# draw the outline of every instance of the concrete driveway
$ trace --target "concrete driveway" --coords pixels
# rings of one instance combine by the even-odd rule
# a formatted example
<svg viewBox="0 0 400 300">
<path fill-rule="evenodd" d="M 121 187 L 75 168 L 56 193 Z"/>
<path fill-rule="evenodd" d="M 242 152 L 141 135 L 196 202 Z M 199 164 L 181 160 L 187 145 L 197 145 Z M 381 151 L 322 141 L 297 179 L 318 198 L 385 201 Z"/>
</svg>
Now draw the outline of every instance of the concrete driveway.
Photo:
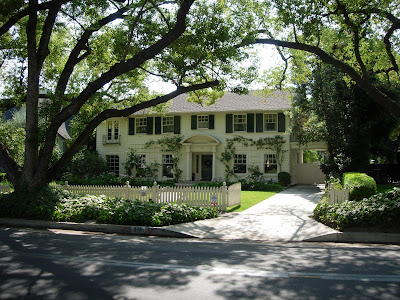
<svg viewBox="0 0 400 300">
<path fill-rule="evenodd" d="M 240 213 L 227 213 L 215 219 L 205 220 L 169 226 L 163 228 L 173 231 L 182 233 L 201 238 L 231 240 L 274 241 L 303 241 L 338 232 L 314 220 L 309 217 L 312 213 L 323 193 L 323 186 L 303 185 L 299 185 L 287 189 Z"/>
</svg>

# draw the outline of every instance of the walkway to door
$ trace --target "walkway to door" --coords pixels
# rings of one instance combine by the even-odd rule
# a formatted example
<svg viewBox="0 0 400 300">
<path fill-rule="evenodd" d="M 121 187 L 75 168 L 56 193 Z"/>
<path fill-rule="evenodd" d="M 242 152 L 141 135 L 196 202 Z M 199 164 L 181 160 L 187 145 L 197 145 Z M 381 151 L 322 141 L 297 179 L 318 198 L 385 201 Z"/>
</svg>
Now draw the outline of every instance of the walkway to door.
<svg viewBox="0 0 400 300">
<path fill-rule="evenodd" d="M 223 215 L 219 218 L 169 226 L 164 228 L 175 231 L 202 238 L 233 240 L 252 240 L 275 241 L 302 241 L 336 232 L 338 232 L 314 220 L 309 217 L 312 213 L 323 193 L 323 185 L 316 186 L 310 185 L 298 185 L 290 188 L 240 213 L 228 213 Z"/>
</svg>

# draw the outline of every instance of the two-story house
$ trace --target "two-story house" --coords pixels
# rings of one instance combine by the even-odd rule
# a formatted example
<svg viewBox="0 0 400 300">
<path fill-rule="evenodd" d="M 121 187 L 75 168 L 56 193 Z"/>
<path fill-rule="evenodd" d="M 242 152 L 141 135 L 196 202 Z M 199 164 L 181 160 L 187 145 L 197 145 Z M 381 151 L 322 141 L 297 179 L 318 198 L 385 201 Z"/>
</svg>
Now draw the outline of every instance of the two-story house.
<svg viewBox="0 0 400 300">
<path fill-rule="evenodd" d="M 96 146 L 99 153 L 107 159 L 111 172 L 118 174 L 125 173 L 124 164 L 130 149 L 134 149 L 136 155 L 140 157 L 140 165 L 156 163 L 160 166 L 157 176 L 158 179 L 172 178 L 174 174 L 173 165 L 174 154 L 163 151 L 158 147 L 145 145 L 151 140 L 156 141 L 164 136 L 178 135 L 182 137 L 181 142 L 180 156 L 178 168 L 182 170 L 181 180 L 188 181 L 209 180 L 224 180 L 226 175 L 226 164 L 221 159 L 229 144 L 234 145 L 234 150 L 230 152 L 232 159 L 228 162 L 234 175 L 240 178 L 249 175 L 252 168 L 257 167 L 263 173 L 266 178 L 276 178 L 279 172 L 284 171 L 292 174 L 292 178 L 298 182 L 292 173 L 295 168 L 294 164 L 301 163 L 301 150 L 296 143 L 290 143 L 289 117 L 287 113 L 291 107 L 291 94 L 286 91 L 276 91 L 266 96 L 252 91 L 249 95 L 239 95 L 228 92 L 214 104 L 209 106 L 188 102 L 187 95 L 178 96 L 169 102 L 168 112 L 163 115 L 143 112 L 138 112 L 127 118 L 118 118 L 108 119 L 98 126 L 96 134 L 97 138 Z M 278 136 L 281 142 L 280 150 L 264 145 L 260 145 L 260 141 L 272 140 Z"/>
</svg>

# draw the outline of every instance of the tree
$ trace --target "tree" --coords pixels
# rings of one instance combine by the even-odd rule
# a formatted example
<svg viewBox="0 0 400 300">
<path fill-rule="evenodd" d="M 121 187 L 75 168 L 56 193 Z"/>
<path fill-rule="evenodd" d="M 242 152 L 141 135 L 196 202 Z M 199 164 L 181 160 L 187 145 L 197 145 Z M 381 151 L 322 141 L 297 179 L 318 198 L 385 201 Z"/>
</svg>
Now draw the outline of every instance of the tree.
<svg viewBox="0 0 400 300">
<path fill-rule="evenodd" d="M 321 167 L 327 175 L 339 176 L 345 172 L 352 171 L 367 172 L 371 157 L 385 156 L 389 162 L 398 150 L 398 142 L 391 141 L 390 136 L 396 126 L 400 126 L 399 119 L 387 114 L 384 109 L 377 104 L 361 89 L 355 85 L 348 85 L 343 78 L 343 74 L 331 66 L 318 63 L 315 67 L 307 84 L 300 84 L 293 103 L 293 130 L 296 134 L 300 143 L 306 143 L 321 140 L 327 141 L 329 154 Z M 390 94 L 390 90 L 385 92 Z"/>
<path fill-rule="evenodd" d="M 216 2 L 187 0 L 173 1 L 147 0 L 57 0 L 41 1 L 35 0 L 23 1 L 6 0 L 0 4 L 0 26 L 1 76 L 4 82 L 3 97 L 9 99 L 0 103 L 3 110 L 22 102 L 26 105 L 26 126 L 25 149 L 23 163 L 18 163 L 1 137 L 0 144 L 0 164 L 6 171 L 15 188 L 42 186 L 49 182 L 78 151 L 99 124 L 108 118 L 128 116 L 137 111 L 164 103 L 182 93 L 192 93 L 192 99 L 201 88 L 207 91 L 198 94 L 200 101 L 207 94 L 214 100 L 227 85 L 229 74 L 235 74 L 233 61 L 244 59 L 245 55 L 237 46 L 252 33 L 247 30 L 249 22 L 246 15 L 231 17 L 224 4 Z M 52 154 L 58 129 L 62 123 L 72 118 L 77 123 L 74 140 L 60 159 L 52 162 Z M 144 85 L 150 74 L 175 83 L 177 87 L 175 91 L 165 95 L 152 95 Z M 47 95 L 45 100 L 39 101 L 39 95 L 44 89 Z M 43 125 L 39 126 L 40 119 Z"/>
<path fill-rule="evenodd" d="M 299 50 L 317 57 L 323 62 L 335 67 L 345 74 L 349 82 L 353 82 L 367 93 L 373 100 L 392 114 L 398 117 L 400 116 L 400 106 L 399 95 L 388 95 L 381 87 L 388 87 L 399 86 L 400 82 L 399 67 L 399 50 L 400 42 L 398 32 L 400 28 L 400 1 L 394 0 L 371 1 L 363 0 L 306 0 L 286 0 L 252 1 L 250 6 L 247 1 L 238 0 L 237 3 L 245 3 L 252 8 L 254 19 L 253 28 L 258 29 L 259 35 L 255 40 L 249 40 L 247 44 L 268 44 L 277 46 L 282 53 L 287 63 L 290 57 L 294 64 L 301 65 L 304 55 L 296 58 L 295 52 Z M 296 50 L 288 53 L 283 49 Z"/>
</svg>

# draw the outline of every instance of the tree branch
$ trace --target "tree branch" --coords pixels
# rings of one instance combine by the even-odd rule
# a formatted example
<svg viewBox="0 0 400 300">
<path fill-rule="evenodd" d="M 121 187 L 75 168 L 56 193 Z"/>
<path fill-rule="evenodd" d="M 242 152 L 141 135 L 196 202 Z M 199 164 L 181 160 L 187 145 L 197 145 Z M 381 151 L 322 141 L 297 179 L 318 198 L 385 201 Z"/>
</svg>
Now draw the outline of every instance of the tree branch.
<svg viewBox="0 0 400 300">
<path fill-rule="evenodd" d="M 8 151 L 2 142 L 0 140 L 0 164 L 1 166 L 6 172 L 12 182 L 17 182 L 21 172 L 21 167 L 17 164 Z"/>
<path fill-rule="evenodd" d="M 110 118 L 117 117 L 128 117 L 138 111 L 164 103 L 182 94 L 219 85 L 219 81 L 215 81 L 202 83 L 186 87 L 178 87 L 175 91 L 163 96 L 156 97 L 155 99 L 140 103 L 128 108 L 120 110 L 114 109 L 109 109 L 102 112 L 95 117 L 89 122 L 81 133 L 74 142 L 63 155 L 52 167 L 48 174 L 56 174 L 79 150 L 83 146 L 94 130 L 100 123 Z M 51 178 L 47 179 L 51 181 Z"/>
</svg>

